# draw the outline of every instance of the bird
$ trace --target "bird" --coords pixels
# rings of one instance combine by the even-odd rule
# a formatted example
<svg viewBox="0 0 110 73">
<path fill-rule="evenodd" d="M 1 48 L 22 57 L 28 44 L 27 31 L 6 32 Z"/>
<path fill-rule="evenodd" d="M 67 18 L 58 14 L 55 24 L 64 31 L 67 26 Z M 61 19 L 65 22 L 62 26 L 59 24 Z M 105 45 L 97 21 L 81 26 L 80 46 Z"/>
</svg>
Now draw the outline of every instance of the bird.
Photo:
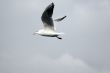
<svg viewBox="0 0 110 73">
<path fill-rule="evenodd" d="M 56 31 L 54 25 L 54 21 L 58 21 L 57 22 L 61 21 L 65 18 L 67 17 L 65 15 L 64 17 L 53 20 L 52 16 L 53 14 L 54 6 L 55 6 L 53 2 L 52 3 L 48 5 L 42 14 L 41 19 L 44 25 L 45 26 L 41 29 L 35 32 L 34 31 L 34 35 L 38 34 L 39 35 L 47 37 L 55 37 L 59 39 L 63 39 L 60 37 L 59 36 L 63 34 L 65 34 L 60 32 L 61 33 L 57 32 Z"/>
</svg>

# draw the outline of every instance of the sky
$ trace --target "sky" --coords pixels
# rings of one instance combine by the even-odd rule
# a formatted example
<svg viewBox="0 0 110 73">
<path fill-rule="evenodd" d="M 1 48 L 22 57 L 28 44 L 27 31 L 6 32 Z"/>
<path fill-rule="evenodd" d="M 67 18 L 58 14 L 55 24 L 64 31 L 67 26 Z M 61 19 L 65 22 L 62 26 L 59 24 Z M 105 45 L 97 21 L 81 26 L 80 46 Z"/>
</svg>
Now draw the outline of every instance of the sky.
<svg viewBox="0 0 110 73">
<path fill-rule="evenodd" d="M 110 73 L 110 1 L 108 0 L 0 0 L 0 73 Z M 42 28 L 43 24 L 41 20 L 41 16 L 45 8 L 46 8 L 52 1 L 55 5 L 53 16 L 53 20 L 54 19 L 62 17 L 66 15 L 68 17 L 63 20 L 64 21 L 58 22 L 54 22 L 55 25 L 57 29 L 56 31 L 59 32 L 64 32 L 65 34 L 60 36 L 64 39 L 60 40 L 56 38 L 45 37 L 37 35 L 32 35 L 34 32 Z"/>
</svg>

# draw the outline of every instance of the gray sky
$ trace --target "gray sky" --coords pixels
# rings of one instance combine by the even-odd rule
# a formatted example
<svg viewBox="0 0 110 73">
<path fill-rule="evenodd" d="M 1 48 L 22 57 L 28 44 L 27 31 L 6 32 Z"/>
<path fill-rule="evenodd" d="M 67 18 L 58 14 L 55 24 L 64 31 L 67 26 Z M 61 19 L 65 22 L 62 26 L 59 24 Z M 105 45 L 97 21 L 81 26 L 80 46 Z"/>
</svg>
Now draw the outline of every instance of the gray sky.
<svg viewBox="0 0 110 73">
<path fill-rule="evenodd" d="M 110 1 L 108 0 L 0 0 L 0 73 L 110 73 Z M 65 33 L 66 34 L 62 36 L 63 40 L 59 40 L 55 38 L 51 38 L 39 36 L 39 35 L 34 36 L 31 34 L 36 31 L 43 27 L 43 25 L 40 17 L 41 17 L 43 11 L 51 2 L 55 2 L 55 7 L 54 11 L 53 18 L 58 18 L 67 15 L 67 17 L 64 21 L 57 23 L 56 21 L 55 24 L 57 27 L 57 31 L 61 32 L 60 31 Z"/>
</svg>

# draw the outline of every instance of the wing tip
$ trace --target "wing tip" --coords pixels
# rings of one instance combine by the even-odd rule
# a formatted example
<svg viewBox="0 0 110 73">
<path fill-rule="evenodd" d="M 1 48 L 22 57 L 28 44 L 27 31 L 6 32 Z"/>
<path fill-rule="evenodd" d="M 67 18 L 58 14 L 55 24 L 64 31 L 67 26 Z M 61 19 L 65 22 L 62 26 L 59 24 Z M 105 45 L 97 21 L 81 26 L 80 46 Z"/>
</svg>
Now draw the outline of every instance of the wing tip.
<svg viewBox="0 0 110 73">
<path fill-rule="evenodd" d="M 54 5 L 53 1 L 52 3 L 51 3 L 53 7 Z"/>
</svg>

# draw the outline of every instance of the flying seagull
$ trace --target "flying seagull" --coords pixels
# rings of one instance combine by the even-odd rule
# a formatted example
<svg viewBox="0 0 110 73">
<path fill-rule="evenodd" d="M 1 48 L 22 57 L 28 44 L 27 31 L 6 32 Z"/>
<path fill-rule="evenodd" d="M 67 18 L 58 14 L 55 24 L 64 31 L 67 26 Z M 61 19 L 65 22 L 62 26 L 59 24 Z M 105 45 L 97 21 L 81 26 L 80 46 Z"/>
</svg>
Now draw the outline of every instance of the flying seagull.
<svg viewBox="0 0 110 73">
<path fill-rule="evenodd" d="M 47 6 L 43 13 L 41 17 L 41 19 L 44 25 L 44 28 L 39 30 L 34 33 L 35 34 L 41 35 L 42 36 L 51 37 L 55 37 L 59 39 L 63 39 L 62 38 L 58 36 L 64 33 L 59 33 L 55 31 L 54 24 L 53 19 L 52 18 L 54 6 L 54 3 L 51 3 L 51 4 Z M 66 16 L 64 16 L 64 17 L 56 19 L 54 21 L 57 21 L 58 22 L 63 20 Z"/>
</svg>

